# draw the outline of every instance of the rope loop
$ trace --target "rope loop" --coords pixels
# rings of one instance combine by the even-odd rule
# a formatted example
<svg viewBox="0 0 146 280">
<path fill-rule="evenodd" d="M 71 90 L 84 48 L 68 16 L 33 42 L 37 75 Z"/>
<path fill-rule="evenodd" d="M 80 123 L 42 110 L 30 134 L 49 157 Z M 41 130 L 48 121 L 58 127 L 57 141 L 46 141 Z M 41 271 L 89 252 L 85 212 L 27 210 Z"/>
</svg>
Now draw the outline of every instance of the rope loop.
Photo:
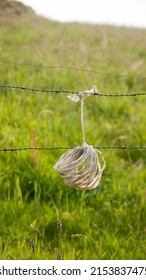
<svg viewBox="0 0 146 280">
<path fill-rule="evenodd" d="M 59 160 L 55 165 L 54 167 L 60 174 L 64 179 L 66 184 L 72 186 L 74 186 L 76 189 L 85 190 L 93 189 L 97 187 L 101 181 L 102 173 L 106 165 L 106 163 L 103 156 L 101 152 L 85 142 L 83 142 L 82 146 L 79 146 L 72 149 L 62 155 Z"/>
</svg>

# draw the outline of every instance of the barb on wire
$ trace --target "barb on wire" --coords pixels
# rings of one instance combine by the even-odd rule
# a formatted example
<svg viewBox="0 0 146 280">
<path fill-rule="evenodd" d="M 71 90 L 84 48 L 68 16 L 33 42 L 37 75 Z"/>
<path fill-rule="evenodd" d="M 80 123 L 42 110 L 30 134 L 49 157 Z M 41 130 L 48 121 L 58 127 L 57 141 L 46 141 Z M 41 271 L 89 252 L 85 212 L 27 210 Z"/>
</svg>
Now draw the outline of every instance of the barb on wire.
<svg viewBox="0 0 146 280">
<path fill-rule="evenodd" d="M 126 77 L 144 80 L 146 79 L 146 77 L 143 77 L 127 74 L 128 75 L 124 74 L 118 74 L 110 73 L 99 71 L 94 70 L 90 69 L 82 69 L 77 67 L 61 66 L 50 66 L 39 64 L 35 64 L 20 62 L 15 62 L 11 61 L 1 60 L 0 63 L 10 64 L 18 66 L 30 66 L 42 68 L 53 69 L 65 69 L 79 71 L 84 72 L 88 72 L 96 74 L 98 74 L 106 76 L 110 76 L 122 78 L 126 78 Z"/>
<path fill-rule="evenodd" d="M 67 150 L 75 148 L 76 147 L 65 147 L 61 146 L 59 147 L 20 147 L 0 148 L 0 152 L 9 152 L 22 151 L 37 150 L 42 151 L 59 150 Z M 113 149 L 130 150 L 146 150 L 146 146 L 130 146 L 124 145 L 122 146 L 93 146 L 93 148 L 98 149 Z"/>
<path fill-rule="evenodd" d="M 73 94 L 83 94 L 87 92 L 73 91 L 69 90 L 55 89 L 48 89 L 34 88 L 23 86 L 7 85 L 0 85 L 0 89 L 1 88 L 7 89 L 5 88 L 14 89 L 20 89 L 26 91 L 40 92 L 49 93 L 54 93 L 58 94 L 62 93 Z M 129 93 L 98 93 L 98 92 L 93 94 L 94 96 L 105 97 L 128 97 L 145 96 L 146 94 L 146 92 L 141 92 Z"/>
</svg>

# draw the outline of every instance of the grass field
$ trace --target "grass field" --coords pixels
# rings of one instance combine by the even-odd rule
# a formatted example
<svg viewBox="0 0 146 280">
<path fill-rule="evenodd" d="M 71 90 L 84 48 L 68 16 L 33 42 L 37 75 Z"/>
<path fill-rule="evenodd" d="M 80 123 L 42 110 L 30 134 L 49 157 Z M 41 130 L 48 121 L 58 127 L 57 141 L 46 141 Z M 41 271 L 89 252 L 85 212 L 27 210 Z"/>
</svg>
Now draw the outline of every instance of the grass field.
<svg viewBox="0 0 146 280">
<path fill-rule="evenodd" d="M 146 259 L 146 152 L 141 150 L 102 150 L 107 165 L 104 171 L 100 186 L 96 189 L 88 191 L 79 191 L 66 185 L 58 173 L 52 168 L 64 151 L 27 151 L 8 153 L 0 152 L 0 259 L 69 259 L 73 260 L 86 259 Z M 117 74 L 127 74 L 146 77 L 146 30 L 90 25 L 81 25 L 77 23 L 63 24 L 43 19 L 32 14 L 24 16 L 10 24 L 2 24 L 0 28 L 0 60 L 6 60 L 52 66 L 65 66 Z M 80 145 L 82 141 L 80 118 L 80 104 L 71 102 L 64 94 L 59 95 L 43 93 L 29 92 L 20 90 L 0 89 L 0 147 L 19 147 L 42 146 L 49 147 L 66 146 L 70 147 Z M 85 127 L 87 143 L 93 145 L 146 145 L 146 97 L 114 97 L 89 97 L 85 102 Z M 0 63 L 0 84 L 21 85 L 40 88 L 63 89 L 79 91 L 90 89 L 94 84 L 98 87 L 101 93 L 122 93 L 141 92 L 146 90 L 146 80 L 129 77 L 107 76 L 101 74 L 84 71 L 65 69 L 51 69 L 32 66 L 18 66 L 11 64 Z M 58 231 L 57 221 L 62 223 L 62 233 Z M 81 235 L 75 237 L 76 233 Z"/>
</svg>

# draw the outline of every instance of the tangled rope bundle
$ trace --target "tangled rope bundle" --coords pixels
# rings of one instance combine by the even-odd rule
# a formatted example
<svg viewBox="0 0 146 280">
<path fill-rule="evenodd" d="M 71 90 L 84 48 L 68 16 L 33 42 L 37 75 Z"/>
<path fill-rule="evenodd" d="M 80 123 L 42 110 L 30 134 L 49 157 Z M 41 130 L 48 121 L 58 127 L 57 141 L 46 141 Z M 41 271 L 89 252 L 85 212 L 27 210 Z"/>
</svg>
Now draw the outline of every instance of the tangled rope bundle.
<svg viewBox="0 0 146 280">
<path fill-rule="evenodd" d="M 101 152 L 85 142 L 84 121 L 84 116 L 83 111 L 84 107 L 83 98 L 86 96 L 88 96 L 98 92 L 97 88 L 94 85 L 93 88 L 84 92 L 79 93 L 72 96 L 68 96 L 72 101 L 76 102 L 80 100 L 81 100 L 81 119 L 83 139 L 83 143 L 82 146 L 79 146 L 70 150 L 62 155 L 59 160 L 55 165 L 54 167 L 60 174 L 64 179 L 66 184 L 73 186 L 77 189 L 86 190 L 92 189 L 96 188 L 99 184 L 102 176 L 102 173 L 106 165 L 106 163 L 103 156 Z M 99 159 L 99 158 L 102 160 L 102 166 Z"/>
</svg>

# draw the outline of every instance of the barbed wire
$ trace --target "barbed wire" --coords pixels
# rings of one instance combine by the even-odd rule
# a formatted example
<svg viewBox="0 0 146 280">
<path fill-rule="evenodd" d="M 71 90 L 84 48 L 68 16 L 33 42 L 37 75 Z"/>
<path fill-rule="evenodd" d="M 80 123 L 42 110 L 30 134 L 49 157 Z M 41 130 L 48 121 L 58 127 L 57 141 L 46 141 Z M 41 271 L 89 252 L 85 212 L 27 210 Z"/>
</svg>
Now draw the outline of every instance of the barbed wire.
<svg viewBox="0 0 146 280">
<path fill-rule="evenodd" d="M 58 150 L 67 150 L 75 148 L 76 147 L 65 147 L 62 146 L 58 147 L 20 147 L 0 148 L 0 152 L 7 152 L 24 151 L 35 150 L 39 151 L 43 151 Z M 122 146 L 93 146 L 93 148 L 98 149 L 113 149 L 130 150 L 146 150 L 146 146 L 127 146 L 126 144 Z"/>
<path fill-rule="evenodd" d="M 7 89 L 5 88 L 14 89 L 20 89 L 26 91 L 41 92 L 48 93 L 52 93 L 61 94 L 59 93 L 76 94 L 84 93 L 86 92 L 74 91 L 69 90 L 55 89 L 47 89 L 35 88 L 24 86 L 7 85 L 0 85 L 0 89 L 1 88 Z M 128 97 L 145 96 L 146 94 L 146 92 L 136 92 L 134 93 L 102 93 L 94 93 L 91 95 L 102 97 Z"/>
<path fill-rule="evenodd" d="M 146 77 L 137 76 L 128 74 L 118 74 L 110 73 L 99 71 L 94 70 L 90 69 L 82 69 L 77 67 L 61 66 L 50 66 L 39 64 L 35 64 L 20 62 L 16 62 L 4 60 L 1 60 L 0 63 L 10 64 L 18 66 L 30 66 L 42 68 L 53 69 L 65 69 L 79 71 L 84 72 L 88 72 L 96 74 L 98 74 L 106 76 L 112 76 L 122 78 L 131 78 L 143 80 L 146 80 Z"/>
<path fill-rule="evenodd" d="M 23 86 L 7 85 L 0 85 L 0 88 L 4 88 L 15 89 L 19 89 L 27 91 L 31 91 L 51 93 L 59 93 L 57 94 L 64 93 L 69 93 L 76 94 L 79 92 L 67 90 L 49 89 L 32 88 L 31 87 Z"/>
</svg>

